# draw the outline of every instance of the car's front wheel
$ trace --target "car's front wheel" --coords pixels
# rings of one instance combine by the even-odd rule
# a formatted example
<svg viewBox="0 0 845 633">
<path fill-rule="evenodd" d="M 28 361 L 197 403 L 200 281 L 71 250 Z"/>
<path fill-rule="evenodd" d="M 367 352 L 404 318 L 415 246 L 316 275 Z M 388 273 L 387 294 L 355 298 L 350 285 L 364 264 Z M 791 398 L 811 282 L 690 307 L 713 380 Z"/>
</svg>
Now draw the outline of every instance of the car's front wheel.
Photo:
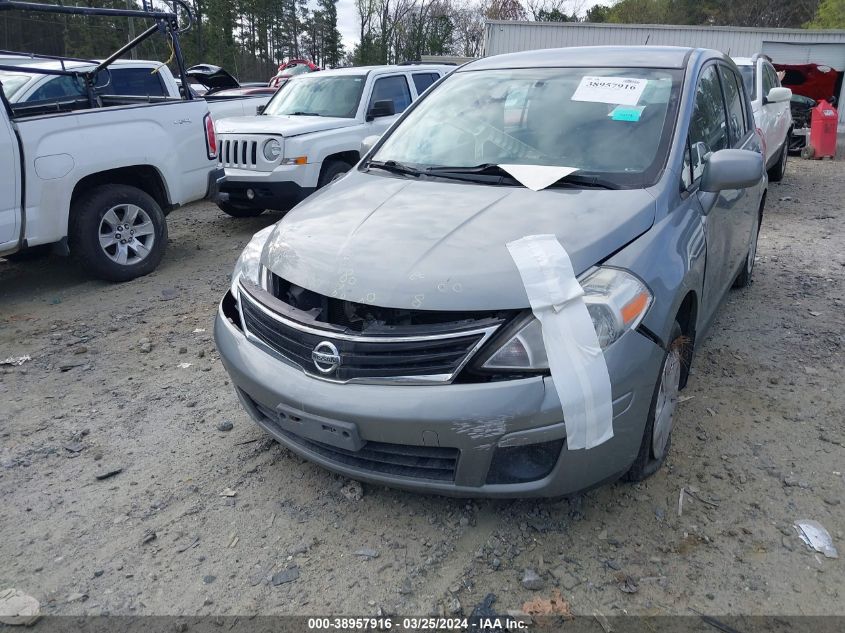
<svg viewBox="0 0 845 633">
<path fill-rule="evenodd" d="M 104 185 L 86 192 L 73 203 L 70 233 L 71 252 L 77 257 L 84 269 L 92 275 L 110 281 L 127 281 L 152 272 L 160 262 L 166 249 L 167 239 L 167 225 L 161 208 L 151 196 L 138 188 L 126 185 Z"/>
<path fill-rule="evenodd" d="M 675 321 L 671 332 L 669 348 L 664 357 L 655 387 L 645 429 L 637 457 L 625 476 L 628 481 L 641 481 L 657 472 L 665 461 L 671 446 L 671 434 L 673 429 L 680 393 L 688 367 L 691 341 L 682 333 L 680 325 Z"/>
<path fill-rule="evenodd" d="M 776 164 L 771 167 L 768 171 L 768 177 L 770 182 L 781 182 L 785 174 L 788 155 L 789 135 L 788 135 L 782 146 L 779 158 Z"/>
<path fill-rule="evenodd" d="M 760 225 L 762 213 L 762 206 L 761 211 L 758 212 L 756 221 L 749 238 L 749 246 L 744 266 L 736 278 L 733 285 L 734 288 L 743 288 L 749 286 L 752 280 L 761 223 Z"/>
</svg>

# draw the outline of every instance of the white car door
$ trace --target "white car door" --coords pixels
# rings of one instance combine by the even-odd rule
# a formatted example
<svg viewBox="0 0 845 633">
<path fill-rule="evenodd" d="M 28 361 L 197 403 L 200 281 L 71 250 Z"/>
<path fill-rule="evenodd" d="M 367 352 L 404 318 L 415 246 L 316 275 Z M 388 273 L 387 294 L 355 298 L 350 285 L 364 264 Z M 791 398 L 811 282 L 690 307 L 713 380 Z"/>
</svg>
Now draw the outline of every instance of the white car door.
<svg viewBox="0 0 845 633">
<path fill-rule="evenodd" d="M 0 245 L 18 240 L 20 216 L 20 164 L 18 144 L 7 116 L 5 112 L 0 111 Z M 0 103 L 0 108 L 4 107 Z"/>
<path fill-rule="evenodd" d="M 406 74 L 383 75 L 375 79 L 367 109 L 368 114 L 372 109 L 375 103 L 379 101 L 390 100 L 394 105 L 394 115 L 377 117 L 369 122 L 370 128 L 367 135 L 381 135 L 412 102 L 412 97 Z"/>
<path fill-rule="evenodd" d="M 758 71 L 762 78 L 762 93 L 763 127 L 766 143 L 766 158 L 767 162 L 771 161 L 781 147 L 786 137 L 788 122 L 789 102 L 773 103 L 768 103 L 767 98 L 770 90 L 779 85 L 775 71 L 771 65 L 763 61 L 759 61 Z"/>
</svg>

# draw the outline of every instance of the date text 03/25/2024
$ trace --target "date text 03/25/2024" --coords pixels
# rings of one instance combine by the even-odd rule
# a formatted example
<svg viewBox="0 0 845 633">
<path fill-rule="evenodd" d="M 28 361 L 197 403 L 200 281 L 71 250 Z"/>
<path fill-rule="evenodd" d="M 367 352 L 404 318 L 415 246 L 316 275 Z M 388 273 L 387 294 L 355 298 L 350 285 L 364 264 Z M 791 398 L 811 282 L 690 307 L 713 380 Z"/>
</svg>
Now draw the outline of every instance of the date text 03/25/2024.
<svg viewBox="0 0 845 633">
<path fill-rule="evenodd" d="M 309 631 L 346 631 L 350 632 L 368 630 L 425 631 L 490 631 L 494 630 L 511 631 L 528 629 L 528 623 L 523 619 L 507 617 L 464 618 L 422 617 L 409 617 L 395 618 L 383 616 L 381 617 L 324 617 L 308 618 L 307 627 Z"/>
</svg>

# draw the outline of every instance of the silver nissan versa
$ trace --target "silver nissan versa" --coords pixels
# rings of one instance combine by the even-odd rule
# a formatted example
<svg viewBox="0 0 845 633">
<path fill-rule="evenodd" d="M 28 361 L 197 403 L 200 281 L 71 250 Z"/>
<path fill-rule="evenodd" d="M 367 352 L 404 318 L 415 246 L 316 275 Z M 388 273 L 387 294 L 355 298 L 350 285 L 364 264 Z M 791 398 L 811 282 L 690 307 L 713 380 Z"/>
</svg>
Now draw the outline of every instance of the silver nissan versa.
<svg viewBox="0 0 845 633">
<path fill-rule="evenodd" d="M 239 259 L 214 327 L 217 346 L 243 405 L 259 425 L 295 453 L 353 479 L 448 495 L 504 497 L 561 496 L 623 476 L 635 481 L 654 473 L 666 459 L 680 390 L 685 386 L 692 356 L 730 288 L 750 283 L 767 184 L 759 142 L 744 85 L 732 60 L 716 51 L 657 47 L 594 47 L 536 51 L 486 58 L 467 64 L 440 81 L 410 108 L 349 173 L 300 204 L 277 224 L 256 234 Z M 609 371 L 612 395 L 613 438 L 587 451 L 567 449 L 567 425 L 552 377 L 540 325 L 531 312 L 523 281 L 506 244 L 521 237 L 553 233 L 570 258 Z M 548 167 L 561 167 L 562 178 L 538 186 L 534 172 L 549 174 Z"/>
</svg>

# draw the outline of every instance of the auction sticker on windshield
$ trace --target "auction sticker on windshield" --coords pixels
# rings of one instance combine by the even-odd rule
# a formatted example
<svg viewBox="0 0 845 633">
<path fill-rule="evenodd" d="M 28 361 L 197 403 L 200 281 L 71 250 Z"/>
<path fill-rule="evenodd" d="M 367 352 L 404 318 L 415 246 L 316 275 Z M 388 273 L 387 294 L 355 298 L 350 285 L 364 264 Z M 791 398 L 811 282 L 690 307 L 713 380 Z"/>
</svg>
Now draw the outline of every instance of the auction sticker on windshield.
<svg viewBox="0 0 845 633">
<path fill-rule="evenodd" d="M 633 106 L 637 104 L 648 82 L 648 79 L 636 78 L 589 76 L 584 76 L 570 100 L 626 105 Z"/>
</svg>

